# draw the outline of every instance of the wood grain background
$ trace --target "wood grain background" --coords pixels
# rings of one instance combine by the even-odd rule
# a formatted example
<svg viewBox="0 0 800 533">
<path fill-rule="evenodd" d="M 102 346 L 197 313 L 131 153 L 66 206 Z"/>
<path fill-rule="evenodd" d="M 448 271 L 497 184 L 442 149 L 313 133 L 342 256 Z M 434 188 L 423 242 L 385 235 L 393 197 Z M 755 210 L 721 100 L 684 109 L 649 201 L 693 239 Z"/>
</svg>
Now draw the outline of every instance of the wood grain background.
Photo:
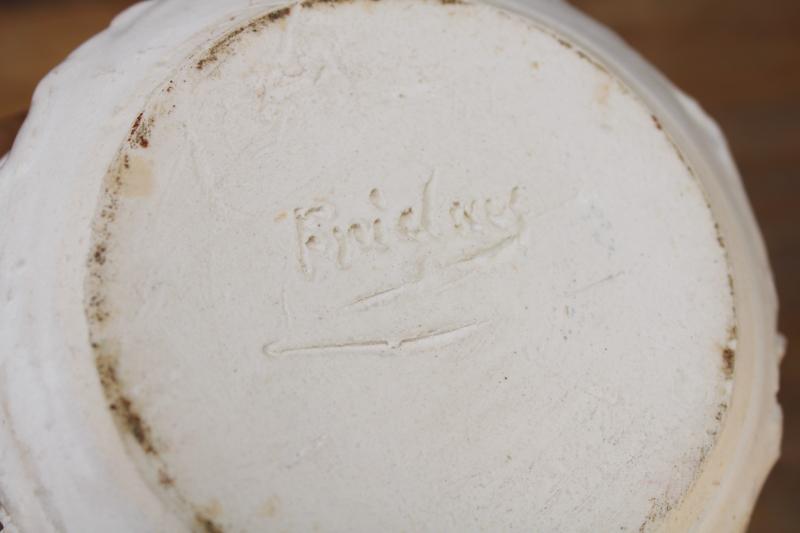
<svg viewBox="0 0 800 533">
<path fill-rule="evenodd" d="M 781 328 L 789 341 L 789 351 L 783 365 L 780 398 L 785 414 L 785 433 L 782 457 L 767 482 L 751 524 L 750 533 L 800 533 L 800 362 L 795 355 L 800 345 L 800 0 L 576 0 L 572 2 L 616 31 L 690 95 L 694 96 L 719 122 L 727 134 L 767 242 L 781 298 Z M 125 0 L 0 0 L 0 153 L 7 151 L 24 117 L 35 83 L 85 39 L 105 27 L 114 15 L 132 2 Z"/>
</svg>

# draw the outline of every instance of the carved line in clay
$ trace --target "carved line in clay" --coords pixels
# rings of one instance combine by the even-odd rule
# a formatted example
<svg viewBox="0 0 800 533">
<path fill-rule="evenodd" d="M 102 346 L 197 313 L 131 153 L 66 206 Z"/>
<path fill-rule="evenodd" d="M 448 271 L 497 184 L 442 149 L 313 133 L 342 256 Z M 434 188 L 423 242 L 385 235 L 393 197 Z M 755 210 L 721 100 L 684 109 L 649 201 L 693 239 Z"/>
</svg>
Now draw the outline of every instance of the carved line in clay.
<svg viewBox="0 0 800 533">
<path fill-rule="evenodd" d="M 265 345 L 262 351 L 266 356 L 333 354 L 345 352 L 362 351 L 384 353 L 388 351 L 394 352 L 407 348 L 441 347 L 462 340 L 487 324 L 489 322 L 476 322 L 451 328 L 433 330 L 429 330 L 420 334 L 396 339 L 371 339 L 333 343 L 325 343 L 310 345 L 280 347 L 280 341 Z"/>
</svg>

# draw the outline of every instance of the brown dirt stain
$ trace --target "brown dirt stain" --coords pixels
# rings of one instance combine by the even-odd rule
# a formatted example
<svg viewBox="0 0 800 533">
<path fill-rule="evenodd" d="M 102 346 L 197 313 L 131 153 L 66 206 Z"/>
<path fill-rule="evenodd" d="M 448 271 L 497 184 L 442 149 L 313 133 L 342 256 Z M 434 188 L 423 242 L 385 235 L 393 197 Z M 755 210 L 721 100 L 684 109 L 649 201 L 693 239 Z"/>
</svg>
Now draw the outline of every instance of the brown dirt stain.
<svg viewBox="0 0 800 533">
<path fill-rule="evenodd" d="M 150 430 L 131 399 L 124 394 L 118 371 L 118 357 L 117 350 L 108 344 L 92 343 L 95 350 L 95 363 L 102 386 L 111 411 L 118 426 L 126 433 L 132 436 L 147 455 L 158 455 L 152 439 Z"/>
<path fill-rule="evenodd" d="M 200 532 L 205 533 L 224 533 L 224 529 L 211 518 L 205 515 L 201 512 L 197 512 L 195 515 L 195 521 L 198 527 Z"/>
<path fill-rule="evenodd" d="M 224 55 L 231 52 L 233 46 L 246 32 L 257 33 L 271 23 L 279 21 L 290 15 L 293 8 L 290 6 L 272 11 L 262 16 L 252 20 L 247 24 L 235 29 L 231 31 L 214 44 L 195 64 L 196 70 L 202 70 L 211 64 L 215 63 Z"/>
<path fill-rule="evenodd" d="M 136 118 L 130 131 L 128 139 L 129 145 L 133 148 L 149 148 L 149 137 L 155 121 L 154 117 L 145 117 L 144 112 L 141 112 Z"/>
<path fill-rule="evenodd" d="M 203 507 L 198 509 L 195 513 L 195 522 L 199 527 L 199 531 L 206 533 L 223 533 L 223 530 L 217 521 L 222 512 L 222 506 L 215 500 Z"/>
<path fill-rule="evenodd" d="M 121 178 L 119 186 L 119 196 L 127 198 L 145 198 L 151 195 L 154 189 L 154 181 L 152 167 L 152 162 L 143 157 L 131 154 L 123 157 L 123 167 L 121 170 Z"/>
<path fill-rule="evenodd" d="M 728 338 L 728 342 L 722 351 L 722 366 L 724 374 L 727 379 L 732 379 L 734 375 L 735 367 L 736 351 L 731 347 L 735 345 L 738 336 L 736 327 L 735 325 L 730 328 Z"/>
<path fill-rule="evenodd" d="M 160 485 L 166 487 L 172 487 L 175 482 L 174 478 L 163 468 L 158 470 L 158 480 Z"/>
<path fill-rule="evenodd" d="M 652 120 L 655 126 L 659 131 L 663 131 L 663 127 L 660 120 L 659 119 L 656 115 L 651 115 Z"/>
</svg>

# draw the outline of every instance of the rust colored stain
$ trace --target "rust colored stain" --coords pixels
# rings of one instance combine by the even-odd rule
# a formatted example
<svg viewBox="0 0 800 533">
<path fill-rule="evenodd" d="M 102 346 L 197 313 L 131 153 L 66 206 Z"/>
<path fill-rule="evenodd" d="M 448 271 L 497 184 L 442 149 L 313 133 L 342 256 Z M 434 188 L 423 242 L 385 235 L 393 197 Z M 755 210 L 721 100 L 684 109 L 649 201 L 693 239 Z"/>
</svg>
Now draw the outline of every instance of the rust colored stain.
<svg viewBox="0 0 800 533">
<path fill-rule="evenodd" d="M 111 410 L 118 425 L 127 433 L 133 436 L 144 452 L 151 455 L 157 455 L 156 448 L 152 440 L 150 429 L 144 421 L 130 398 L 124 394 L 122 385 L 118 376 L 117 365 L 117 355 L 106 346 L 95 345 L 95 361 L 101 383 Z"/>
<path fill-rule="evenodd" d="M 723 360 L 724 366 L 723 366 L 725 374 L 729 378 L 733 376 L 735 361 L 735 351 L 729 348 L 723 349 Z"/>
<path fill-rule="evenodd" d="M 291 7 L 285 7 L 280 9 L 272 11 L 262 16 L 252 20 L 247 24 L 231 31 L 214 44 L 195 64 L 196 70 L 202 70 L 211 64 L 216 62 L 225 54 L 231 52 L 232 47 L 241 37 L 246 32 L 257 33 L 271 23 L 279 21 L 290 14 L 293 8 Z"/>
<path fill-rule="evenodd" d="M 149 136 L 155 121 L 153 117 L 145 117 L 142 111 L 136 118 L 132 126 L 128 139 L 129 144 L 133 148 L 137 147 L 146 148 L 149 146 Z"/>
<path fill-rule="evenodd" d="M 198 511 L 195 515 L 195 521 L 199 527 L 201 532 L 206 533 L 224 533 L 222 528 L 209 517 Z"/>
<path fill-rule="evenodd" d="M 651 115 L 651 117 L 656 128 L 661 131 L 663 130 L 663 127 L 660 121 L 656 115 Z"/>
</svg>

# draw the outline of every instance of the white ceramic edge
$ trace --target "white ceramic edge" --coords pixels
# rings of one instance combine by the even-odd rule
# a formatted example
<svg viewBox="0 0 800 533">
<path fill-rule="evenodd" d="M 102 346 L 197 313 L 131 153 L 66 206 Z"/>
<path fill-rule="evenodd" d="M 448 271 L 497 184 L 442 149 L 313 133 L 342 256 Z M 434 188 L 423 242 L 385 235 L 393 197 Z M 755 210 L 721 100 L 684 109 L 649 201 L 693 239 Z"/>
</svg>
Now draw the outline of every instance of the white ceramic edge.
<svg viewBox="0 0 800 533">
<path fill-rule="evenodd" d="M 555 2 L 538 4 L 534 14 L 529 3 L 521 7 L 513 0 L 497 0 L 495 3 L 538 19 L 592 54 L 635 92 L 657 116 L 700 180 L 725 242 L 735 286 L 735 302 L 738 326 L 738 341 L 733 398 L 716 445 L 708 457 L 692 488 L 680 505 L 680 512 L 671 512 L 663 524 L 664 531 L 744 531 L 763 483 L 779 454 L 782 418 L 777 401 L 779 362 L 786 348 L 783 339 L 777 332 L 777 296 L 764 243 L 725 138 L 718 126 L 693 100 L 685 95 L 613 33 L 564 3 Z"/>
<path fill-rule="evenodd" d="M 0 173 L 0 208 L 5 224 L 0 233 L 0 302 L 0 406 L 3 428 L 0 439 L 0 497 L 15 527 L 23 533 L 73 531 L 183 531 L 187 528 L 151 493 L 129 459 L 107 409 L 92 359 L 83 302 L 83 292 L 91 228 L 103 176 L 149 94 L 179 63 L 223 29 L 224 13 L 263 10 L 276 2 L 231 1 L 224 4 L 210 0 L 190 2 L 147 2 L 135 5 L 116 18 L 109 28 L 84 44 L 37 86 L 29 115 Z"/>
<path fill-rule="evenodd" d="M 110 27 L 77 50 L 38 86 L 29 115 L 10 154 L 0 162 L 0 210 L 5 224 L 0 229 L 0 502 L 13 518 L 8 531 L 121 531 L 177 531 L 186 529 L 149 491 L 127 455 L 105 404 L 89 346 L 83 306 L 83 288 L 90 227 L 103 175 L 149 93 L 192 53 L 252 14 L 286 2 L 233 0 L 223 3 L 207 0 L 191 1 L 191 17 L 186 16 L 188 0 L 140 3 L 117 17 Z M 585 49 L 633 89 L 657 115 L 700 178 L 725 240 L 736 284 L 736 305 L 740 324 L 734 395 L 720 438 L 680 508 L 666 517 L 664 530 L 726 531 L 743 530 L 763 482 L 779 451 L 781 416 L 775 398 L 782 341 L 776 332 L 777 300 L 764 245 L 724 138 L 714 122 L 612 33 L 559 0 L 494 0 L 493 4 L 530 16 Z M 224 15 L 235 12 L 237 19 L 231 22 Z M 98 502 L 86 513 L 87 502 Z"/>
</svg>

